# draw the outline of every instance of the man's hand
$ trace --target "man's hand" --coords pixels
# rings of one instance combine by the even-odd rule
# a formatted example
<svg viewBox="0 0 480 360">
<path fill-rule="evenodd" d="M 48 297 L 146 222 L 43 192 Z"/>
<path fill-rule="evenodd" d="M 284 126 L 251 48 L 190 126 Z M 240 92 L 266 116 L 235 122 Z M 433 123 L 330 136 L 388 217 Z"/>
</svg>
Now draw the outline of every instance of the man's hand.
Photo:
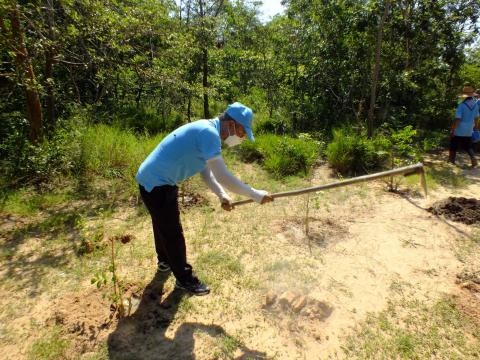
<svg viewBox="0 0 480 360">
<path fill-rule="evenodd" d="M 274 198 L 269 194 L 265 194 L 260 203 L 261 204 L 263 204 L 274 201 Z"/>
<path fill-rule="evenodd" d="M 230 199 L 225 199 L 225 198 L 221 200 L 221 205 L 222 209 L 227 210 L 225 211 L 230 211 L 234 209 L 234 205 L 233 207 L 232 202 Z"/>
</svg>

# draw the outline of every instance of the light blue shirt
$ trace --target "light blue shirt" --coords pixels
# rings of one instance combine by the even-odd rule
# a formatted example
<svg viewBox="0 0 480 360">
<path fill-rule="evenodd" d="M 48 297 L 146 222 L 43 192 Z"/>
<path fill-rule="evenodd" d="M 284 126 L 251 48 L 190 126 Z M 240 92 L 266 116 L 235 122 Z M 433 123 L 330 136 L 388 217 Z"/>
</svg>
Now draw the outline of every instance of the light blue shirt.
<svg viewBox="0 0 480 360">
<path fill-rule="evenodd" d="M 218 118 L 210 120 L 200 120 L 181 126 L 165 137 L 140 166 L 136 176 L 137 182 L 141 185 L 149 192 L 156 186 L 169 185 L 175 185 L 179 182 L 192 176 L 206 168 L 206 161 L 217 156 L 221 155 L 220 122 Z"/>
<path fill-rule="evenodd" d="M 480 116 L 479 113 L 479 104 L 474 98 L 468 98 L 460 104 L 456 109 L 455 118 L 460 120 L 460 122 L 456 128 L 454 132 L 455 137 L 456 136 L 468 137 L 472 136 L 474 125 L 475 119 Z"/>
</svg>

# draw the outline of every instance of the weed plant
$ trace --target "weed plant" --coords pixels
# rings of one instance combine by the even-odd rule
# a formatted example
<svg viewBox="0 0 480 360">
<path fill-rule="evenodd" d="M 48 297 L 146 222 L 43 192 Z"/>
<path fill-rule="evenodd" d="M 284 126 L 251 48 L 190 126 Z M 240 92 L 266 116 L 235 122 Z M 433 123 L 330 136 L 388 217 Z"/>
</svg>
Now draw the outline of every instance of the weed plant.
<svg viewBox="0 0 480 360">
<path fill-rule="evenodd" d="M 238 153 L 241 159 L 246 162 L 259 162 L 271 174 L 278 178 L 286 176 L 303 174 L 307 175 L 311 167 L 319 157 L 320 147 L 320 142 L 308 137 L 296 138 L 269 134 L 257 136 L 255 143 L 247 141 L 242 143 L 238 149 Z"/>
<path fill-rule="evenodd" d="M 49 330 L 48 333 L 41 338 L 34 342 L 30 351 L 28 355 L 28 359 L 35 360 L 50 360 L 61 359 L 66 357 L 66 352 L 70 344 L 67 340 L 63 339 L 61 335 L 62 330 L 59 326 Z"/>
<path fill-rule="evenodd" d="M 333 129 L 333 139 L 327 147 L 326 152 L 327 160 L 331 167 L 343 175 L 354 175 L 366 173 L 380 167 L 386 158 L 386 154 L 379 152 L 374 141 L 369 139 L 363 134 L 357 132 L 350 128 Z"/>
</svg>

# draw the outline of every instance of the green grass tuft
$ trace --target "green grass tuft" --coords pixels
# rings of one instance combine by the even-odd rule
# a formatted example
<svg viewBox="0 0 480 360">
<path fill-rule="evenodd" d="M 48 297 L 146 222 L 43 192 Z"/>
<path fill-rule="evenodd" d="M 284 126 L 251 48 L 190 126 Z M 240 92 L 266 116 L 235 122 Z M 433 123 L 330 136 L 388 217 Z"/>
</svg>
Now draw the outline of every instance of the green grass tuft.
<svg viewBox="0 0 480 360">
<path fill-rule="evenodd" d="M 65 358 L 65 353 L 69 346 L 69 342 L 61 337 L 61 328 L 57 327 L 48 330 L 50 332 L 38 340 L 34 342 L 30 351 L 27 358 L 34 360 L 55 360 Z"/>
<path fill-rule="evenodd" d="M 366 320 L 356 330 L 355 334 L 349 336 L 343 349 L 348 358 L 357 359 L 426 359 L 430 358 L 447 359 L 476 359 L 480 354 L 480 326 L 459 311 L 454 302 L 449 299 L 444 299 L 431 306 L 417 300 L 413 301 L 403 301 L 394 304 L 390 303 L 388 309 L 378 314 L 369 314 Z"/>
</svg>

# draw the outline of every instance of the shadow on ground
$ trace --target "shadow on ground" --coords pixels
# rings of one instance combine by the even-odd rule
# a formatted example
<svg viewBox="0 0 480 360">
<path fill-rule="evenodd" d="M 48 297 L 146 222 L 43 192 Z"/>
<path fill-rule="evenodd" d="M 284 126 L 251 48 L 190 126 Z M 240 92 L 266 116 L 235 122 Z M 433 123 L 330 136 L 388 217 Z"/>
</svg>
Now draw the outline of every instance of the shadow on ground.
<svg viewBox="0 0 480 360">
<path fill-rule="evenodd" d="M 120 320 L 116 328 L 110 335 L 107 342 L 110 359 L 192 359 L 196 359 L 194 334 L 202 333 L 212 338 L 218 338 L 229 337 L 222 327 L 213 324 L 191 323 L 184 323 L 180 325 L 172 337 L 167 337 L 166 333 L 185 297 L 185 293 L 177 290 L 173 291 L 164 299 L 164 284 L 168 276 L 163 273 L 157 273 L 154 278 L 144 291 L 138 308 L 133 315 Z M 235 354 L 240 354 L 235 357 L 230 353 L 228 357 L 238 359 L 266 359 L 266 354 L 238 345 Z M 222 351 L 219 347 L 219 354 L 213 358 L 221 357 Z"/>
</svg>

